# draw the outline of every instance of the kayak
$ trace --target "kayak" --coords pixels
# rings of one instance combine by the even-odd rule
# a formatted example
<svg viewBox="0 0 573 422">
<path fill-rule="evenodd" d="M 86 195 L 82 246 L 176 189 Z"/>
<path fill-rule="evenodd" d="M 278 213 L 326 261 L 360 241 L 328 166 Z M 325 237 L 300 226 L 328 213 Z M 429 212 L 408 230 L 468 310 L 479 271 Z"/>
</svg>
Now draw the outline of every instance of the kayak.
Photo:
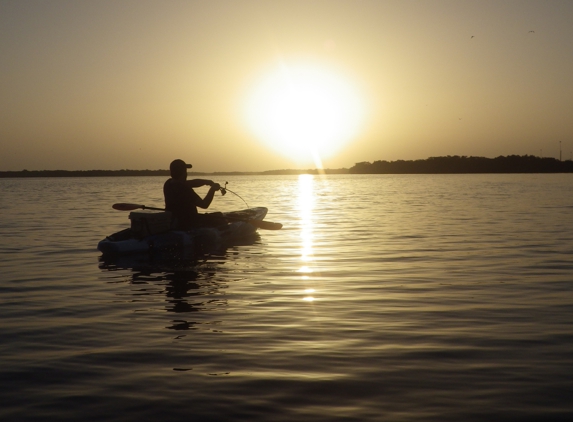
<svg viewBox="0 0 573 422">
<path fill-rule="evenodd" d="M 227 223 L 216 227 L 202 227 L 186 231 L 169 229 L 171 221 L 169 212 L 130 212 L 131 227 L 120 231 L 109 236 L 99 242 L 97 248 L 105 255 L 123 255 L 172 249 L 195 248 L 199 250 L 206 244 L 229 244 L 254 235 L 261 224 L 256 223 L 262 221 L 268 212 L 266 207 L 256 207 L 243 210 L 222 213 Z"/>
</svg>

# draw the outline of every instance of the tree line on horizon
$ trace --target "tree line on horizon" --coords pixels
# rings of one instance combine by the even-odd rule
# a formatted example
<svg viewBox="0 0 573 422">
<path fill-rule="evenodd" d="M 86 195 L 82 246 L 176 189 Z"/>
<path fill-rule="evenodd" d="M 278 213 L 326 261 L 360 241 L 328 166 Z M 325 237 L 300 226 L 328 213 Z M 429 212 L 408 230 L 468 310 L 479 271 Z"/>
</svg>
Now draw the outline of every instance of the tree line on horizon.
<svg viewBox="0 0 573 422">
<path fill-rule="evenodd" d="M 520 156 L 516 155 L 494 157 L 493 158 L 465 156 L 452 156 L 432 157 L 425 159 L 404 161 L 406 160 L 388 161 L 380 160 L 372 162 L 363 162 L 357 163 L 349 169 L 349 173 L 354 174 L 452 174 L 475 173 L 566 173 L 573 172 L 573 160 L 561 161 L 554 158 L 544 158 L 531 155 Z"/>
<path fill-rule="evenodd" d="M 0 178 L 19 177 L 105 177 L 138 176 L 169 176 L 170 174 L 169 170 L 127 170 L 124 169 L 120 170 L 33 170 L 11 171 L 0 171 Z"/>
<path fill-rule="evenodd" d="M 157 176 L 170 177 L 170 170 L 129 170 L 123 169 L 121 170 L 32 170 L 10 171 L 0 171 L 0 178 L 24 178 L 47 177 L 126 177 L 149 176 Z M 299 170 L 291 170 L 287 169 L 281 170 L 273 170 L 258 172 L 214 172 L 210 173 L 206 172 L 189 172 L 189 177 L 202 176 L 221 176 L 244 175 L 284 175 L 317 174 L 323 173 L 332 174 L 344 174 L 348 173 L 348 169 L 331 169 L 319 170 L 315 169 Z"/>
<path fill-rule="evenodd" d="M 520 156 L 515 155 L 492 158 L 465 156 L 453 156 L 431 157 L 427 159 L 390 161 L 380 160 L 372 162 L 360 162 L 349 168 L 319 170 L 315 169 L 299 170 L 294 169 L 272 170 L 260 172 L 216 172 L 212 173 L 198 172 L 191 172 L 189 176 L 216 175 L 222 176 L 229 175 L 287 175 L 310 174 L 451 174 L 474 173 L 568 173 L 573 172 L 573 160 L 562 161 L 552 158 L 545 158 L 529 155 Z M 170 176 L 169 170 L 124 170 L 42 170 L 0 171 L 0 178 L 41 177 L 112 177 L 135 176 Z"/>
</svg>

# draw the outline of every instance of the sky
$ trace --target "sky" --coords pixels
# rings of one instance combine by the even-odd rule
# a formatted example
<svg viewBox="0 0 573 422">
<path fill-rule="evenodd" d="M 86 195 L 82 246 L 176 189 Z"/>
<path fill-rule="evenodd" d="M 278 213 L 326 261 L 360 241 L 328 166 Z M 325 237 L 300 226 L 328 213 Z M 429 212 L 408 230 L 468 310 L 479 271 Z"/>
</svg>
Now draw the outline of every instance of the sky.
<svg viewBox="0 0 573 422">
<path fill-rule="evenodd" d="M 0 171 L 31 170 L 166 169 L 175 157 L 193 164 L 194 171 L 256 171 L 303 168 L 349 168 L 359 161 L 409 160 L 448 155 L 495 157 L 501 155 L 535 155 L 571 159 L 573 148 L 573 1 L 433 0 L 226 1 L 70 0 L 0 0 Z"/>
</svg>

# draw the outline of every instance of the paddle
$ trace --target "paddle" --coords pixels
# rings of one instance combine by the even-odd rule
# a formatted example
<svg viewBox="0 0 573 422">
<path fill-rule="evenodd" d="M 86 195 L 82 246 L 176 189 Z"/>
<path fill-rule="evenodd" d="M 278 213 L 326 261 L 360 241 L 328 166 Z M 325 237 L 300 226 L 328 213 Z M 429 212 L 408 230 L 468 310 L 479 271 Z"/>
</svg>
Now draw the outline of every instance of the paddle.
<svg viewBox="0 0 573 422">
<path fill-rule="evenodd" d="M 138 209 L 145 209 L 161 211 L 165 211 L 165 209 L 159 208 L 148 207 L 144 205 L 135 204 L 127 203 L 117 203 L 112 205 L 112 208 L 117 210 L 126 211 L 130 211 Z"/>
<path fill-rule="evenodd" d="M 276 223 L 267 221 L 247 219 L 239 217 L 225 216 L 226 220 L 237 221 L 242 221 L 247 222 L 256 227 L 261 229 L 270 230 L 279 230 L 283 227 L 281 223 Z M 146 209 L 160 211 L 165 211 L 165 209 L 159 208 L 149 207 L 144 205 L 127 203 L 117 203 L 112 205 L 113 209 L 124 211 L 130 211 L 138 209 Z"/>
</svg>

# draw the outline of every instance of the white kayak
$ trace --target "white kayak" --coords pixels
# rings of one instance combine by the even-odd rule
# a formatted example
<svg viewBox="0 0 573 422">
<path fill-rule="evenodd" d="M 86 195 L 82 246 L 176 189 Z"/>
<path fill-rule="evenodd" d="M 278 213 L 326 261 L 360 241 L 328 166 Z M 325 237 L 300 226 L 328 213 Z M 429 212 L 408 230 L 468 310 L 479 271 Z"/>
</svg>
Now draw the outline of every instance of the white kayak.
<svg viewBox="0 0 573 422">
<path fill-rule="evenodd" d="M 168 229 L 169 224 L 165 225 L 162 221 L 167 213 L 131 213 L 132 227 L 113 234 L 100 241 L 97 247 L 104 255 L 121 255 L 159 250 L 177 249 L 193 247 L 197 248 L 206 243 L 230 244 L 253 235 L 259 227 L 266 228 L 266 224 L 271 225 L 279 223 L 262 222 L 267 213 L 267 207 L 256 207 L 244 210 L 222 213 L 228 223 L 215 227 L 202 227 L 187 231 L 173 230 Z M 145 230 L 140 230 L 143 225 Z"/>
</svg>

